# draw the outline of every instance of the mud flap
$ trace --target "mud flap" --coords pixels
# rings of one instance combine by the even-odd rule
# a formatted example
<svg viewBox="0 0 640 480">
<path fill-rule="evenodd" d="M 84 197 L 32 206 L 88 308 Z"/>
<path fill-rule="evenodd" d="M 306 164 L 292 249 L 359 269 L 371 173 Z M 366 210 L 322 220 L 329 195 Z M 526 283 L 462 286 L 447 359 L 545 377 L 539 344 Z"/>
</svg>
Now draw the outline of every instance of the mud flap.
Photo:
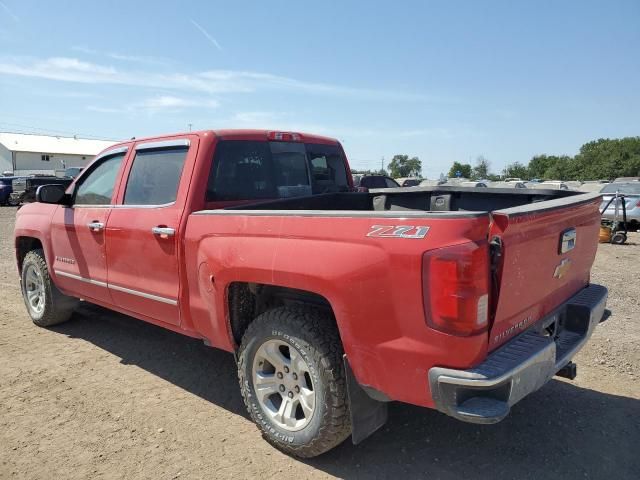
<svg viewBox="0 0 640 480">
<path fill-rule="evenodd" d="M 352 371 L 346 355 L 343 356 L 346 376 L 352 431 L 352 441 L 355 446 L 362 442 L 386 423 L 388 416 L 387 402 L 377 400 L 371 397 L 369 393 L 359 384 Z"/>
</svg>

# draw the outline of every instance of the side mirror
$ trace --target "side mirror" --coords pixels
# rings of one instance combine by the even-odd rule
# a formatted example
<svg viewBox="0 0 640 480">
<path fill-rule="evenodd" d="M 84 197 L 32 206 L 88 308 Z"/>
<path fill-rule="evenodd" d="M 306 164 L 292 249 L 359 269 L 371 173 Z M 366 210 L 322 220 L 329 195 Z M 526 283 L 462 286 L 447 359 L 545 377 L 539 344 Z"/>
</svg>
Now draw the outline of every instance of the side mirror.
<svg viewBox="0 0 640 480">
<path fill-rule="evenodd" d="M 42 185 L 37 188 L 36 195 L 36 202 L 51 204 L 68 205 L 70 197 L 65 193 L 65 188 L 60 185 L 52 184 L 50 185 Z"/>
</svg>

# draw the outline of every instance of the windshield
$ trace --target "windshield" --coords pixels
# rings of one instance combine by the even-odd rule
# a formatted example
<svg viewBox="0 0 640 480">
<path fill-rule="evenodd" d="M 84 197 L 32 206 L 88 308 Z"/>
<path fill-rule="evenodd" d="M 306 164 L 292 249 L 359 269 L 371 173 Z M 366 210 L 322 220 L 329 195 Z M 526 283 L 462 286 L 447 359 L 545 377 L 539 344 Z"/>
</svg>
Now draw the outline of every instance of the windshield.
<svg viewBox="0 0 640 480">
<path fill-rule="evenodd" d="M 633 183 L 615 183 L 607 184 L 601 191 L 601 193 L 614 193 L 618 192 L 622 194 L 633 194 L 640 195 L 640 182 L 635 182 Z"/>
<path fill-rule="evenodd" d="M 217 144 L 207 189 L 207 201 L 266 199 L 271 199 L 343 191 L 348 191 L 349 187 L 345 160 L 338 145 L 308 144 L 293 142 L 278 142 L 227 140 Z"/>
</svg>

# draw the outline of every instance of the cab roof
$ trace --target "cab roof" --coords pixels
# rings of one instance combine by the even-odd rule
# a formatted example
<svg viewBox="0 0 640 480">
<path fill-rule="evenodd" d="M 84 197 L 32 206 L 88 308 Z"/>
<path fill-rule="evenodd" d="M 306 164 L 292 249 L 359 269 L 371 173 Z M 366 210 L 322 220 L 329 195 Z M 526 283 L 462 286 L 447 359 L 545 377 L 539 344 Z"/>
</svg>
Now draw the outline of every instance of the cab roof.
<svg viewBox="0 0 640 480">
<path fill-rule="evenodd" d="M 273 140 L 269 136 L 278 133 L 295 135 L 299 138 L 295 141 L 306 143 L 339 144 L 339 141 L 333 138 L 306 133 L 277 130 L 255 129 L 217 129 L 213 130 L 205 130 L 167 134 L 147 137 L 135 138 L 113 145 L 109 148 L 127 145 L 133 142 L 140 142 L 157 141 L 183 137 L 189 135 L 196 135 L 201 137 L 214 136 L 221 139 L 232 140 L 252 140 L 256 141 L 267 140 Z"/>
</svg>

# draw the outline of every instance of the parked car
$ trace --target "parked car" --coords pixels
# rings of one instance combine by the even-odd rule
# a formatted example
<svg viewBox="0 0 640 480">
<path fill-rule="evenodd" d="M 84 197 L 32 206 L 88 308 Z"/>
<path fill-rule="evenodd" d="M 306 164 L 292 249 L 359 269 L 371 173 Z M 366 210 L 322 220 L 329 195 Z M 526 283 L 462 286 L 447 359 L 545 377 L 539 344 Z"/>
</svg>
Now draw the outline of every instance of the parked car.
<svg viewBox="0 0 640 480">
<path fill-rule="evenodd" d="M 371 189 L 390 188 L 400 188 L 400 185 L 393 179 L 387 176 L 381 175 L 356 175 L 354 178 L 354 185 L 363 191 L 367 191 Z"/>
<path fill-rule="evenodd" d="M 13 181 L 24 178 L 25 177 L 9 176 L 0 176 L 0 205 L 17 205 L 12 201 L 11 195 L 13 191 Z"/>
<path fill-rule="evenodd" d="M 605 185 L 609 183 L 610 182 L 596 181 L 586 181 L 581 183 L 583 184 L 577 189 L 583 192 L 600 192 Z"/>
<path fill-rule="evenodd" d="M 487 188 L 487 184 L 485 182 L 475 181 L 467 181 L 465 182 L 461 182 L 457 185 L 464 187 L 479 188 L 477 187 L 483 188 Z"/>
<path fill-rule="evenodd" d="M 491 182 L 489 186 L 492 188 L 517 188 L 522 189 L 527 188 L 527 186 L 526 182 L 522 181 L 505 181 L 501 182 Z"/>
<path fill-rule="evenodd" d="M 268 441 L 289 454 L 313 458 L 349 438 L 358 443 L 386 423 L 388 402 L 397 401 L 436 409 L 459 420 L 479 424 L 496 423 L 507 416 L 512 406 L 557 375 L 573 379 L 577 370 L 571 359 L 582 348 L 603 316 L 608 290 L 589 281 L 598 241 L 600 195 L 564 191 L 446 187 L 350 192 L 352 179 L 344 151 L 336 139 L 288 132 L 220 130 L 127 141 L 104 150 L 66 190 L 63 185 L 43 185 L 32 202 L 16 212 L 15 251 L 26 310 L 35 324 L 46 328 L 68 320 L 80 298 L 184 334 L 235 354 L 241 392 L 249 413 Z"/>
<path fill-rule="evenodd" d="M 16 178 L 12 183 L 12 187 L 11 200 L 12 204 L 17 205 L 35 201 L 35 196 L 37 188 L 43 185 L 47 185 L 54 184 L 59 185 L 65 188 L 70 185 L 79 172 L 77 167 L 72 167 L 65 170 L 65 176 L 60 177 L 52 175 L 34 175 L 27 177 Z"/>
<path fill-rule="evenodd" d="M 421 179 L 417 178 L 402 177 L 400 178 L 396 178 L 395 181 L 402 187 L 408 187 L 419 186 L 421 181 Z"/>
<path fill-rule="evenodd" d="M 615 182 L 604 185 L 600 192 L 603 195 L 602 200 L 601 209 L 603 209 L 616 193 L 624 195 L 626 208 L 627 221 L 629 229 L 636 230 L 640 227 L 640 182 L 632 181 L 627 183 L 619 182 Z M 608 220 L 614 220 L 616 205 L 615 200 L 606 210 L 603 214 L 602 217 Z M 622 213 L 620 204 L 618 204 L 620 218 Z"/>
<path fill-rule="evenodd" d="M 420 182 L 419 186 L 422 187 L 436 186 L 439 185 L 446 183 L 439 180 L 433 180 L 425 179 Z"/>
<path fill-rule="evenodd" d="M 569 188 L 565 182 L 559 181 L 546 181 L 538 183 L 528 183 L 526 188 L 541 189 L 567 190 L 569 190 Z"/>
<path fill-rule="evenodd" d="M 58 176 L 69 178 L 74 178 L 78 176 L 82 171 L 85 167 L 67 167 L 66 169 L 62 170 L 60 175 Z"/>
</svg>

